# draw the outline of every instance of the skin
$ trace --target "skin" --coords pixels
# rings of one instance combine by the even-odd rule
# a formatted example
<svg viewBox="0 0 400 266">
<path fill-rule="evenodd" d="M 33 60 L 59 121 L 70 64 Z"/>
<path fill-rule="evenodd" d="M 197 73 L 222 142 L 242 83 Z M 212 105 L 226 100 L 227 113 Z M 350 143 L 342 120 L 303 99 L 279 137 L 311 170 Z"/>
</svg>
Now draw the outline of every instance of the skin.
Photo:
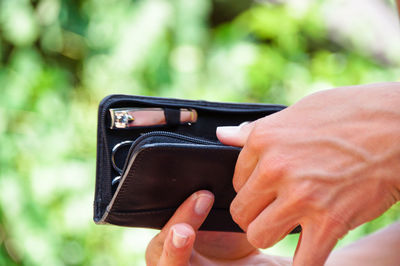
<svg viewBox="0 0 400 266">
<path fill-rule="evenodd" d="M 215 232 L 197 232 L 212 206 L 213 195 L 206 191 L 197 192 L 183 203 L 160 233 L 149 244 L 146 254 L 147 265 L 291 265 L 291 259 L 261 254 L 255 247 L 269 247 L 284 237 L 291 229 L 300 224 L 303 230 L 294 258 L 293 265 L 370 265 L 397 265 L 400 260 L 398 249 L 400 245 L 400 224 L 397 223 L 346 248 L 331 252 L 337 241 L 351 229 L 380 215 L 400 199 L 399 161 L 400 148 L 397 144 L 400 136 L 400 83 L 382 83 L 363 86 L 341 88 L 316 93 L 306 97 L 292 106 L 278 113 L 238 127 L 220 128 L 217 133 L 220 140 L 229 145 L 244 146 L 237 162 L 233 183 L 238 193 L 231 206 L 231 212 L 235 221 L 245 230 L 246 234 Z M 209 200 L 202 212 L 196 211 L 197 202 L 204 196 Z M 174 246 L 173 233 L 186 239 L 180 247 Z"/>
<path fill-rule="evenodd" d="M 146 263 L 150 266 L 157 265 L 161 266 L 214 265 L 253 265 L 276 266 L 292 265 L 292 260 L 287 258 L 263 254 L 249 244 L 244 233 L 235 233 L 196 231 L 207 215 L 211 206 L 209 205 L 202 214 L 198 214 L 195 210 L 196 200 L 203 196 L 211 198 L 210 204 L 211 204 L 213 199 L 211 193 L 207 191 L 199 191 L 187 199 L 178 209 L 174 215 L 157 236 L 153 238 L 146 250 Z M 397 266 L 400 259 L 400 254 L 397 249 L 400 245 L 400 223 L 396 223 L 388 227 L 362 239 L 346 247 L 334 251 L 331 255 L 326 263 L 327 266 L 343 265 L 350 266 L 373 266 L 377 265 L 392 266 Z M 185 243 L 179 247 L 176 247 L 172 239 L 175 232 L 186 239 Z"/>
<path fill-rule="evenodd" d="M 400 254 L 399 250 L 400 244 L 400 222 L 397 222 L 381 230 L 361 239 L 360 240 L 341 249 L 338 249 L 332 252 L 327 261 L 326 266 L 344 265 L 349 266 L 357 266 L 361 265 L 366 266 L 374 266 L 378 265 L 385 266 L 394 266 L 399 265 L 400 259 Z"/>
<path fill-rule="evenodd" d="M 350 230 L 379 216 L 400 199 L 400 144 L 400 83 L 381 83 L 369 85 L 339 88 L 315 93 L 304 98 L 295 104 L 280 112 L 238 127 L 225 127 L 217 129 L 217 136 L 224 144 L 243 147 L 236 165 L 233 182 L 237 195 L 231 205 L 231 213 L 234 220 L 247 234 L 248 241 L 254 246 L 260 248 L 270 247 L 287 235 L 293 228 L 300 224 L 303 228 L 294 259 L 293 265 L 323 265 L 338 239 L 342 237 Z"/>
<path fill-rule="evenodd" d="M 146 252 L 146 264 L 150 266 L 156 265 L 160 266 L 215 265 L 265 265 L 270 266 L 291 265 L 291 259 L 281 257 L 264 255 L 247 241 L 245 234 L 240 233 L 197 231 L 207 216 L 213 202 L 213 194 L 207 191 L 199 191 L 188 198 L 177 210 L 173 216 L 156 237 L 154 237 L 148 246 Z M 200 213 L 195 211 L 196 201 L 204 197 L 212 199 L 204 212 Z M 186 239 L 185 243 L 180 247 L 174 246 L 173 233 Z"/>
<path fill-rule="evenodd" d="M 184 202 L 163 229 L 149 244 L 146 253 L 147 265 L 173 266 L 186 265 L 291 265 L 291 259 L 262 254 L 252 245 L 265 248 L 273 245 L 300 223 L 303 229 L 293 261 L 293 265 L 346 265 L 350 266 L 399 265 L 400 223 L 396 223 L 378 232 L 364 238 L 344 248 L 331 252 L 338 239 L 357 226 L 377 217 L 400 199 L 400 180 L 397 174 L 400 149 L 396 144 L 400 133 L 399 124 L 400 113 L 396 108 L 400 102 L 400 83 L 384 83 L 374 85 L 335 89 L 311 95 L 283 111 L 249 124 L 217 130 L 217 136 L 226 145 L 244 146 L 235 169 L 234 186 L 238 194 L 231 206 L 231 212 L 234 219 L 247 233 L 247 237 L 241 233 L 207 232 L 197 231 L 212 206 L 212 200 L 203 213 L 195 212 L 196 201 L 203 195 L 213 199 L 212 193 L 205 191 L 197 192 Z M 174 234 L 184 239 L 184 244 L 177 248 L 172 239 Z M 396 2 L 400 13 L 400 0 Z"/>
</svg>

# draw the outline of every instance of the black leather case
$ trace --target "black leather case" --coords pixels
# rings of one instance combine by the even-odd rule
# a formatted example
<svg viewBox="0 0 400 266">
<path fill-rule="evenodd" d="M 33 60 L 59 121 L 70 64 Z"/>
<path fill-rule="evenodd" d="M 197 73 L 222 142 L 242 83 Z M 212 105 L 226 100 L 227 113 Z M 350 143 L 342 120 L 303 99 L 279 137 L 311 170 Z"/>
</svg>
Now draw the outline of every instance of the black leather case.
<svg viewBox="0 0 400 266">
<path fill-rule="evenodd" d="M 230 231 L 242 231 L 233 221 L 229 212 L 229 205 L 235 195 L 232 184 L 232 179 L 235 165 L 240 148 L 222 145 L 218 140 L 215 133 L 218 126 L 234 126 L 246 121 L 252 121 L 282 110 L 285 106 L 265 104 L 246 104 L 224 103 L 123 95 L 112 95 L 107 97 L 100 103 L 98 117 L 97 156 L 96 186 L 94 206 L 94 221 L 99 224 L 110 224 L 134 227 L 162 228 L 180 204 L 189 196 L 198 190 L 207 189 L 215 194 L 215 203 L 208 217 L 202 226 L 201 230 Z M 197 122 L 190 124 L 168 123 L 164 125 L 118 129 L 110 129 L 111 120 L 109 109 L 123 107 L 159 107 L 171 110 L 182 108 L 193 108 L 197 111 L 198 117 Z M 134 141 L 130 148 L 126 150 L 124 154 L 115 159 L 117 165 L 124 166 L 119 184 L 112 186 L 112 180 L 119 175 L 113 168 L 111 162 L 111 155 L 113 147 L 117 144 L 127 140 Z M 175 121 L 171 118 L 166 121 Z"/>
</svg>

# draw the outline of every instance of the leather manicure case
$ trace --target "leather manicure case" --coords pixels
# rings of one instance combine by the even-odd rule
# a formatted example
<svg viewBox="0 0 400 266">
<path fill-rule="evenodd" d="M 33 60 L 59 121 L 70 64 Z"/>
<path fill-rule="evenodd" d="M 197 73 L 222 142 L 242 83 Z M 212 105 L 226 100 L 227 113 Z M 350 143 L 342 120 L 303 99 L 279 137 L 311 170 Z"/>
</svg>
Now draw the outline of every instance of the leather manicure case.
<svg viewBox="0 0 400 266">
<path fill-rule="evenodd" d="M 240 148 L 221 144 L 216 137 L 216 127 L 221 126 L 236 126 L 246 121 L 252 121 L 279 111 L 286 107 L 281 105 L 261 104 L 244 104 L 186 100 L 152 97 L 121 95 L 112 95 L 103 99 L 99 106 L 98 120 L 96 182 L 94 208 L 94 221 L 98 224 L 110 224 L 133 227 L 162 228 L 182 202 L 193 193 L 199 190 L 209 190 L 215 194 L 215 204 L 200 230 L 227 231 L 241 231 L 229 214 L 229 206 L 235 195 L 232 183 L 234 169 Z"/>
</svg>

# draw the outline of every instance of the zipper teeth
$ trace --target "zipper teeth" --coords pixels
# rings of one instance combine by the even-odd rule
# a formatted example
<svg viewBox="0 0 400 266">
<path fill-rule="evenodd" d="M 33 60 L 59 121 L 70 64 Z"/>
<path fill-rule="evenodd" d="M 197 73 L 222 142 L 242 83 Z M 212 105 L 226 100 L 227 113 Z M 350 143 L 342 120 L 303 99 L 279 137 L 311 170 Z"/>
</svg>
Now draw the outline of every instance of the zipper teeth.
<svg viewBox="0 0 400 266">
<path fill-rule="evenodd" d="M 196 138 L 184 135 L 166 131 L 155 131 L 151 132 L 145 133 L 136 139 L 132 145 L 129 150 L 125 161 L 124 166 L 122 169 L 122 173 L 126 172 L 125 171 L 131 156 L 136 148 L 140 145 L 143 140 L 150 136 L 164 136 L 178 139 L 187 141 L 198 144 L 209 145 L 224 145 L 217 142 L 210 141 Z"/>
<path fill-rule="evenodd" d="M 202 139 L 192 137 L 167 131 L 154 131 L 146 133 L 143 134 L 135 140 L 133 144 L 130 148 L 127 155 L 122 172 L 125 172 L 129 159 L 136 148 L 140 145 L 142 141 L 148 137 L 153 136 L 164 136 L 173 138 L 187 141 L 198 144 L 209 145 L 224 145 L 217 142 L 210 141 Z"/>
<path fill-rule="evenodd" d="M 154 132 L 149 132 L 142 135 L 134 142 L 138 141 L 139 143 L 143 137 L 143 139 L 149 136 L 165 136 L 177 138 L 183 140 L 192 141 L 190 142 L 201 144 L 210 144 L 215 145 L 220 143 L 216 142 L 215 142 L 204 139 L 197 138 L 180 134 L 167 131 L 152 131 Z"/>
</svg>

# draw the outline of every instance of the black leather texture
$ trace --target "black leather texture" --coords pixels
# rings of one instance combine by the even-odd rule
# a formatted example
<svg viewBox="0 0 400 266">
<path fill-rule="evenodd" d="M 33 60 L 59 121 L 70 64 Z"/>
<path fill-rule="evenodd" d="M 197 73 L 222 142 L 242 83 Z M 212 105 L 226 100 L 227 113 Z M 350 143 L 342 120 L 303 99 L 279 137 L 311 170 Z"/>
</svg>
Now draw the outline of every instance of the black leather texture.
<svg viewBox="0 0 400 266">
<path fill-rule="evenodd" d="M 232 183 L 234 169 L 240 148 L 223 145 L 218 140 L 215 133 L 218 126 L 236 126 L 246 121 L 252 121 L 279 111 L 286 107 L 280 105 L 224 103 L 125 95 L 111 95 L 102 100 L 99 106 L 97 148 L 96 182 L 94 208 L 94 221 L 99 224 L 111 224 L 123 226 L 152 228 L 161 229 L 181 203 L 194 192 L 205 189 L 215 193 L 215 203 L 201 230 L 241 232 L 241 230 L 232 219 L 228 209 L 235 195 Z M 179 124 L 176 118 L 167 120 L 167 124 L 154 126 L 117 129 L 110 129 L 109 108 L 134 108 L 160 107 L 164 109 L 165 114 L 175 114 L 179 108 L 194 108 L 198 115 L 197 122 L 190 124 Z M 123 153 L 115 157 L 115 162 L 122 170 L 121 177 L 116 185 L 112 186 L 112 180 L 120 174 L 112 168 L 111 159 L 112 150 L 115 145 L 125 141 L 133 141 Z"/>
</svg>

